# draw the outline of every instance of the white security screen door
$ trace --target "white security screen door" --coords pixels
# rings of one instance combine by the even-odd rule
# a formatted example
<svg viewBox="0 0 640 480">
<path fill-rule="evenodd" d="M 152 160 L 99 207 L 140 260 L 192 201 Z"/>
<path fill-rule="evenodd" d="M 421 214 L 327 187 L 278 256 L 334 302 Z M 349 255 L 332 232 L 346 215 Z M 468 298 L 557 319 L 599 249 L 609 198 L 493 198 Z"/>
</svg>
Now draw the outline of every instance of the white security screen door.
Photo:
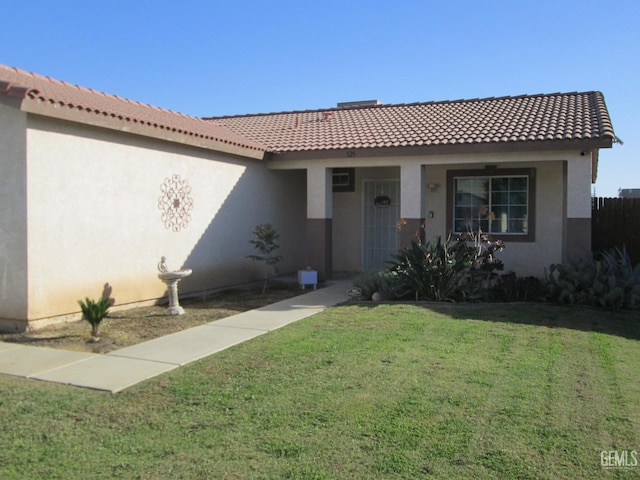
<svg viewBox="0 0 640 480">
<path fill-rule="evenodd" d="M 364 180 L 363 188 L 362 253 L 361 265 L 363 271 L 382 268 L 386 266 L 385 262 L 391 260 L 393 254 L 397 252 L 400 247 L 400 234 L 397 228 L 400 217 L 400 180 Z"/>
</svg>

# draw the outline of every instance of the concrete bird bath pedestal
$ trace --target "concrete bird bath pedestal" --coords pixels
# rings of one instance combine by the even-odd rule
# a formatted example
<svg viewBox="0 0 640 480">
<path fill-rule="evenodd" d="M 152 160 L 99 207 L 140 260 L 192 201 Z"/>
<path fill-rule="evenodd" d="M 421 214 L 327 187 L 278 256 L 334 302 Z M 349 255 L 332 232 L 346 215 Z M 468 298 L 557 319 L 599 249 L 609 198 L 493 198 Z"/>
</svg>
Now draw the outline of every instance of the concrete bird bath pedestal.
<svg viewBox="0 0 640 480">
<path fill-rule="evenodd" d="M 166 263 L 166 258 L 163 256 L 158 266 L 159 273 L 157 277 L 167 285 L 169 302 L 169 306 L 166 314 L 172 316 L 177 315 L 181 315 L 185 313 L 184 309 L 179 305 L 178 294 L 178 282 L 192 273 L 192 269 L 187 269 L 176 271 L 169 271 Z"/>
</svg>

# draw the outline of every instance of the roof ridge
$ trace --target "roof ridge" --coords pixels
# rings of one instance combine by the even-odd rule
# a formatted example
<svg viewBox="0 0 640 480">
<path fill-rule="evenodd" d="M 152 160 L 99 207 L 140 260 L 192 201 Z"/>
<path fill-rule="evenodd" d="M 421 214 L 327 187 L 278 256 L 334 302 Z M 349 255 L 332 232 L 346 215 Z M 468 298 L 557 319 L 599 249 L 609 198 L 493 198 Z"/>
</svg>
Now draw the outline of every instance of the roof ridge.
<svg viewBox="0 0 640 480">
<path fill-rule="evenodd" d="M 569 142 L 587 141 L 601 144 L 606 147 L 609 138 L 615 138 L 602 94 L 593 90 L 585 92 L 567 92 L 527 94 L 486 98 L 422 102 L 357 107 L 242 115 L 208 118 L 214 123 L 224 125 L 265 145 L 272 152 L 293 152 L 400 146 L 466 145 L 526 142 L 564 141 Z M 322 114 L 333 111 L 333 115 Z"/>
<path fill-rule="evenodd" d="M 510 95 L 486 97 L 466 98 L 461 98 L 453 100 L 443 100 L 419 101 L 408 103 L 379 104 L 375 105 L 363 105 L 348 107 L 327 107 L 316 109 L 295 110 L 228 115 L 205 117 L 202 118 L 207 121 L 237 118 L 260 117 L 283 115 L 296 115 L 316 113 L 342 111 L 367 110 L 393 108 L 426 105 L 451 104 L 508 100 L 517 100 L 525 98 L 553 97 L 562 96 L 589 95 L 600 92 L 593 90 L 588 91 L 582 91 L 545 93 Z"/>
</svg>

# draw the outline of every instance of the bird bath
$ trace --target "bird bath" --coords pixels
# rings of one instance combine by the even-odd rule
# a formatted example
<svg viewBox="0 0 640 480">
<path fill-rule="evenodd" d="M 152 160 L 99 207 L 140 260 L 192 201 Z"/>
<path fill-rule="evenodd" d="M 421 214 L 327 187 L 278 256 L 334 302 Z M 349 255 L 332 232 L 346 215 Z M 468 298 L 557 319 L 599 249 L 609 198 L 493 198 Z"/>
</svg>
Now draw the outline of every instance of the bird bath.
<svg viewBox="0 0 640 480">
<path fill-rule="evenodd" d="M 184 309 L 179 305 L 178 294 L 178 282 L 192 273 L 192 269 L 185 269 L 177 271 L 169 271 L 166 263 L 166 258 L 163 256 L 158 266 L 159 273 L 157 277 L 167 285 L 168 292 L 169 304 L 166 314 L 171 316 L 176 315 L 181 315 L 185 313 Z"/>
</svg>

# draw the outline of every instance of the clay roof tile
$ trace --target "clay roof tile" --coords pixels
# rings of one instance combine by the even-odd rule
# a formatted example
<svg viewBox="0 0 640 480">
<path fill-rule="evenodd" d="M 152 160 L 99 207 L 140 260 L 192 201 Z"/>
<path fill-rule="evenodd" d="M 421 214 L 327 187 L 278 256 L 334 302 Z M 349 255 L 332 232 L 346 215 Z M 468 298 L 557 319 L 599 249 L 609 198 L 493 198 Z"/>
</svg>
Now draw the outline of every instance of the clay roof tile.
<svg viewBox="0 0 640 480">
<path fill-rule="evenodd" d="M 25 102 L 34 102 L 42 106 L 53 108 L 50 112 L 53 117 L 64 113 L 70 120 L 75 115 L 86 113 L 94 114 L 96 119 L 103 118 L 111 118 L 116 119 L 126 125 L 133 123 L 148 131 L 159 130 L 171 131 L 188 138 L 196 137 L 214 147 L 221 144 L 231 145 L 259 152 L 264 150 L 263 146 L 253 140 L 244 137 L 221 125 L 214 125 L 199 118 L 193 117 L 125 99 L 115 95 L 111 95 L 14 68 L 0 65 L 0 94 L 21 98 Z M 90 121 L 85 116 L 81 121 Z M 38 112 L 47 115 L 46 111 Z"/>
<path fill-rule="evenodd" d="M 315 111 L 270 113 L 266 114 L 214 117 L 207 120 L 215 124 L 224 126 L 267 146 L 269 150 L 278 152 L 351 148 L 369 148 L 406 145 L 424 146 L 450 144 L 523 142 L 572 139 L 576 140 L 610 138 L 614 136 L 604 99 L 600 92 L 542 94 L 480 99 L 328 109 Z M 292 126 L 295 118 L 308 118 L 311 114 L 325 120 L 300 122 L 296 128 L 282 129 L 283 122 Z M 304 142 L 300 141 L 299 131 L 305 131 Z"/>
<path fill-rule="evenodd" d="M 0 94 L 40 105 L 54 116 L 67 113 L 85 121 L 92 115 L 97 119 L 111 119 L 124 125 L 135 125 L 138 130 L 168 132 L 179 137 L 200 139 L 214 148 L 221 143 L 259 152 L 289 152 L 313 150 L 468 144 L 485 144 L 558 140 L 614 140 L 615 136 L 603 95 L 597 91 L 527 95 L 478 99 L 367 106 L 219 117 L 202 119 L 178 113 L 0 65 Z"/>
</svg>

